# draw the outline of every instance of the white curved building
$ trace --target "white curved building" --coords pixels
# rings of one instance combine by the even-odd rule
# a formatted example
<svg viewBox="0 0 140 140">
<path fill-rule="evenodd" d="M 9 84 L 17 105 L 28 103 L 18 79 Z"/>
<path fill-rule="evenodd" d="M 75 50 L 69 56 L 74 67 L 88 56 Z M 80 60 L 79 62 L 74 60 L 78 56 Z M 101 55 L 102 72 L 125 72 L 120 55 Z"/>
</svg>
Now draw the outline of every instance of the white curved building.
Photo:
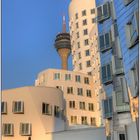
<svg viewBox="0 0 140 140">
<path fill-rule="evenodd" d="M 92 28 L 95 23 L 95 1 L 93 0 L 73 0 L 70 2 L 69 9 L 69 23 L 71 39 L 72 51 L 73 65 L 74 71 L 79 71 L 91 75 L 92 73 L 93 68 L 91 66 L 92 57 L 90 47 L 90 40 L 89 35 Z"/>
<path fill-rule="evenodd" d="M 38 74 L 38 77 L 35 83 L 36 86 L 46 86 L 59 88 L 63 91 L 64 95 L 64 98 L 66 102 L 66 116 L 68 120 L 68 125 L 71 126 L 77 124 L 87 125 L 92 126 L 100 126 L 99 105 L 97 102 L 97 98 L 98 98 L 95 94 L 93 87 L 93 80 L 92 76 L 78 72 L 69 71 L 65 70 L 52 69 L 48 69 Z"/>
<path fill-rule="evenodd" d="M 63 115 L 63 110 L 65 109 L 64 104 L 63 94 L 61 90 L 55 88 L 49 87 L 36 87 L 30 86 L 32 87 L 26 87 L 18 88 L 7 90 L 2 91 L 2 140 L 33 140 L 43 140 L 47 139 L 47 133 L 57 132 L 60 131 L 64 131 L 65 129 L 65 123 Z"/>
</svg>

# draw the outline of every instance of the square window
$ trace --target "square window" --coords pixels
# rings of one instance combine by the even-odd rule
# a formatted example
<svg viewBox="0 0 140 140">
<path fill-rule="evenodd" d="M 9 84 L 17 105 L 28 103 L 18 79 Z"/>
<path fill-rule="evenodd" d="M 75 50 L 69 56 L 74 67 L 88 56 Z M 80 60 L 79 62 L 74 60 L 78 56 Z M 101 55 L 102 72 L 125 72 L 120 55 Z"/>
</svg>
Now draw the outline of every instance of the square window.
<svg viewBox="0 0 140 140">
<path fill-rule="evenodd" d="M 14 101 L 13 104 L 13 113 L 24 113 L 24 102 L 20 101 Z"/>
<path fill-rule="evenodd" d="M 95 9 L 93 9 L 95 8 L 91 9 L 91 14 L 94 14 L 95 13 Z"/>
<path fill-rule="evenodd" d="M 69 101 L 69 107 L 71 108 L 75 108 L 75 101 Z"/>
<path fill-rule="evenodd" d="M 79 102 L 79 105 L 80 109 L 85 110 L 85 102 Z"/>
<path fill-rule="evenodd" d="M 67 80 L 71 80 L 71 74 L 65 74 L 65 78 L 66 82 Z"/>
<path fill-rule="evenodd" d="M 89 103 L 88 105 L 89 109 L 89 111 L 94 111 L 94 107 L 93 103 Z"/>
<path fill-rule="evenodd" d="M 60 80 L 60 73 L 55 73 L 54 76 L 54 80 Z"/>
<path fill-rule="evenodd" d="M 31 136 L 31 124 L 27 123 L 20 123 L 20 134 L 23 136 Z"/>
<path fill-rule="evenodd" d="M 85 18 L 83 21 L 83 25 L 87 25 L 87 20 Z"/>
<path fill-rule="evenodd" d="M 89 78 L 87 77 L 84 78 L 84 83 L 87 84 L 89 84 Z"/>
<path fill-rule="evenodd" d="M 6 136 L 14 136 L 14 128 L 13 124 L 7 123 L 8 124 L 3 124 L 3 135 Z"/>
<path fill-rule="evenodd" d="M 76 83 L 77 82 L 81 82 L 81 80 L 80 75 L 76 75 L 75 78 Z"/>
<path fill-rule="evenodd" d="M 48 115 L 52 115 L 52 106 L 51 105 L 46 103 L 42 103 L 42 114 Z"/>
<path fill-rule="evenodd" d="M 67 93 L 69 94 L 73 94 L 73 87 L 67 87 Z"/>
<path fill-rule="evenodd" d="M 91 94 L 91 90 L 86 90 L 87 97 L 92 97 Z"/>
</svg>

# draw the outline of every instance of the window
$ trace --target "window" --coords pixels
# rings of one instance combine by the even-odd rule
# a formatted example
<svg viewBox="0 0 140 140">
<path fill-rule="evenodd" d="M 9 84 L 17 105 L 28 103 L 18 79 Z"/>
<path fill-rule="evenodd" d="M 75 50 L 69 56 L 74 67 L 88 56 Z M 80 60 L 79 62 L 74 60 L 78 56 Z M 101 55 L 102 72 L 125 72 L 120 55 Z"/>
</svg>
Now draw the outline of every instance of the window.
<svg viewBox="0 0 140 140">
<path fill-rule="evenodd" d="M 87 20 L 85 20 L 87 19 L 83 20 L 83 25 L 87 25 Z"/>
<path fill-rule="evenodd" d="M 79 51 L 78 56 L 78 58 L 81 59 L 81 53 Z"/>
<path fill-rule="evenodd" d="M 86 61 L 86 67 L 91 67 L 91 63 L 90 60 L 88 61 Z"/>
<path fill-rule="evenodd" d="M 112 81 L 112 77 L 111 64 L 106 64 L 108 65 L 103 66 L 101 70 L 102 74 L 102 82 L 105 84 L 110 83 Z"/>
<path fill-rule="evenodd" d="M 110 31 L 109 33 L 105 33 L 105 34 L 99 36 L 99 41 L 100 51 L 102 52 L 106 51 L 111 48 L 111 42 Z"/>
<path fill-rule="evenodd" d="M 79 95 L 83 96 L 83 89 L 82 88 L 78 88 L 77 91 L 77 95 Z"/>
<path fill-rule="evenodd" d="M 13 104 L 13 113 L 24 113 L 24 103 L 21 101 L 14 101 Z"/>
<path fill-rule="evenodd" d="M 84 31 L 83 29 L 83 34 L 86 35 L 88 35 L 88 30 L 86 28 Z"/>
<path fill-rule="evenodd" d="M 55 117 L 59 117 L 60 110 L 58 106 L 54 106 L 54 115 Z"/>
<path fill-rule="evenodd" d="M 96 23 L 96 18 L 92 18 L 92 23 Z"/>
<path fill-rule="evenodd" d="M 78 19 L 78 13 L 76 13 L 75 16 L 76 19 Z"/>
<path fill-rule="evenodd" d="M 125 134 L 119 134 L 119 140 L 127 140 L 125 138 Z"/>
<path fill-rule="evenodd" d="M 83 10 L 82 12 L 82 16 L 86 16 L 86 10 Z"/>
<path fill-rule="evenodd" d="M 60 80 L 60 73 L 55 73 L 54 76 L 54 80 Z"/>
<path fill-rule="evenodd" d="M 79 66 L 79 70 L 82 70 L 82 64 L 80 62 Z"/>
<path fill-rule="evenodd" d="M 79 37 L 79 32 L 76 33 L 77 37 L 78 39 Z"/>
<path fill-rule="evenodd" d="M 92 72 L 89 72 L 86 74 L 91 75 L 92 75 Z"/>
<path fill-rule="evenodd" d="M 97 16 L 98 22 L 102 22 L 110 17 L 110 9 L 109 5 L 110 7 L 109 2 L 108 2 L 106 3 L 105 4 L 98 7 L 97 8 L 97 12 L 98 18 Z"/>
<path fill-rule="evenodd" d="M 52 113 L 52 106 L 51 105 L 46 103 L 42 103 L 42 114 L 49 115 L 53 114 Z"/>
<path fill-rule="evenodd" d="M 137 97 L 139 93 L 139 78 L 138 80 L 139 74 L 139 65 L 137 60 L 134 65 L 129 72 L 130 87 L 130 89 L 132 97 Z"/>
<path fill-rule="evenodd" d="M 89 78 L 87 77 L 84 78 L 84 83 L 87 84 L 89 84 Z"/>
<path fill-rule="evenodd" d="M 93 103 L 89 103 L 88 105 L 89 109 L 89 111 L 94 111 L 94 107 Z"/>
<path fill-rule="evenodd" d="M 7 102 L 2 101 L 1 104 L 1 113 L 3 114 L 7 114 Z"/>
<path fill-rule="evenodd" d="M 65 74 L 65 80 L 71 80 L 71 74 Z"/>
<path fill-rule="evenodd" d="M 87 117 L 86 116 L 82 116 L 81 119 L 81 124 L 86 125 L 87 125 Z"/>
<path fill-rule="evenodd" d="M 91 14 L 94 14 L 95 13 L 95 9 L 91 9 Z"/>
<path fill-rule="evenodd" d="M 124 0 L 124 4 L 125 6 L 129 5 L 132 1 L 135 1 L 133 0 Z"/>
<path fill-rule="evenodd" d="M 3 124 L 3 135 L 6 136 L 13 136 L 14 134 L 14 128 L 13 124 L 7 123 L 8 124 Z"/>
<path fill-rule="evenodd" d="M 88 56 L 90 55 L 90 53 L 89 49 L 85 51 L 85 55 Z"/>
<path fill-rule="evenodd" d="M 85 110 L 85 102 L 79 102 L 80 109 Z"/>
<path fill-rule="evenodd" d="M 92 126 L 96 126 L 96 118 L 92 117 L 91 116 L 90 121 Z"/>
<path fill-rule="evenodd" d="M 91 90 L 86 90 L 86 93 L 87 97 L 91 97 Z"/>
<path fill-rule="evenodd" d="M 67 87 L 67 93 L 69 94 L 73 94 L 73 87 Z"/>
<path fill-rule="evenodd" d="M 81 82 L 81 80 L 80 75 L 76 75 L 75 78 L 76 83 L 77 82 Z"/>
<path fill-rule="evenodd" d="M 31 134 L 31 124 L 27 123 L 20 123 L 20 134 L 23 136 L 30 136 Z"/>
<path fill-rule="evenodd" d="M 69 107 L 71 108 L 75 108 L 75 101 L 69 101 Z"/>
<path fill-rule="evenodd" d="M 71 124 L 77 124 L 77 116 L 71 116 Z"/>
<path fill-rule="evenodd" d="M 84 44 L 85 46 L 89 45 L 89 40 L 87 38 L 85 41 L 84 39 Z"/>
<path fill-rule="evenodd" d="M 108 99 L 102 101 L 103 103 L 103 108 L 104 118 L 111 118 L 112 116 L 112 98 L 108 98 Z"/>
<path fill-rule="evenodd" d="M 79 28 L 79 24 L 77 22 L 76 24 L 76 28 Z"/>
<path fill-rule="evenodd" d="M 135 11 L 132 17 L 131 16 L 131 20 L 127 23 L 126 28 L 126 34 L 127 38 L 128 42 L 127 40 L 128 44 L 128 47 L 129 49 L 133 47 L 138 43 L 139 37 L 138 38 L 139 34 L 139 15 L 138 11 Z"/>
<path fill-rule="evenodd" d="M 80 48 L 80 42 L 77 43 L 78 48 Z"/>
</svg>

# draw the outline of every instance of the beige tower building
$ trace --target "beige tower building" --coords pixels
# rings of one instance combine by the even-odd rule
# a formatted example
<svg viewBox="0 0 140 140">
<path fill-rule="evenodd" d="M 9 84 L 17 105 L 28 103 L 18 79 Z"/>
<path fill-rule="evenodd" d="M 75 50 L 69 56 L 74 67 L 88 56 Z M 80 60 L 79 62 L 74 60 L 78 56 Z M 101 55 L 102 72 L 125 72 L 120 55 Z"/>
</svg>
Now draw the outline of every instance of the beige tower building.
<svg viewBox="0 0 140 140">
<path fill-rule="evenodd" d="M 96 97 L 97 106 L 98 110 L 96 113 L 97 113 L 101 124 L 103 123 L 101 109 L 102 109 L 101 100 L 103 97 L 104 99 L 104 93 L 102 89 L 100 74 L 100 55 L 98 47 L 98 30 L 96 20 L 96 10 L 95 1 L 93 0 L 81 0 L 83 1 L 76 0 L 72 0 L 69 6 L 69 23 L 71 40 L 72 50 L 73 66 L 73 70 L 88 74 L 88 75 L 92 75 L 93 80 L 93 84 L 94 94 Z"/>
</svg>

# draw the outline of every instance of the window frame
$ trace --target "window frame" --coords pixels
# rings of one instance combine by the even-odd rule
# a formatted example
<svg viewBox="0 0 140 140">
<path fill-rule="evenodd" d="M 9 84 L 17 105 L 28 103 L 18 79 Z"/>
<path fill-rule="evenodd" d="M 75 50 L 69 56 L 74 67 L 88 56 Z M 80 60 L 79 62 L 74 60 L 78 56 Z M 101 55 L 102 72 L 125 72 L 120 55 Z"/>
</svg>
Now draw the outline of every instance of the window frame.
<svg viewBox="0 0 140 140">
<path fill-rule="evenodd" d="M 20 135 L 23 136 L 31 136 L 31 131 L 32 133 L 31 128 L 31 124 L 29 123 L 20 123 Z M 28 129 L 28 130 L 25 129 L 29 128 Z M 27 131 L 27 132 L 26 133 L 26 131 Z"/>
<path fill-rule="evenodd" d="M 4 136 L 14 136 L 14 124 L 11 123 L 3 123 L 3 134 Z M 10 130 L 6 130 L 9 129 L 9 126 L 10 126 Z M 5 131 L 7 132 L 5 133 Z M 8 131 L 10 131 L 8 132 Z M 7 127 L 7 128 L 6 128 Z M 9 132 L 10 132 L 10 133 Z"/>
<path fill-rule="evenodd" d="M 24 114 L 24 102 L 22 101 L 13 101 L 13 113 L 16 114 Z M 20 108 L 19 109 L 19 107 L 20 107 Z"/>
</svg>

